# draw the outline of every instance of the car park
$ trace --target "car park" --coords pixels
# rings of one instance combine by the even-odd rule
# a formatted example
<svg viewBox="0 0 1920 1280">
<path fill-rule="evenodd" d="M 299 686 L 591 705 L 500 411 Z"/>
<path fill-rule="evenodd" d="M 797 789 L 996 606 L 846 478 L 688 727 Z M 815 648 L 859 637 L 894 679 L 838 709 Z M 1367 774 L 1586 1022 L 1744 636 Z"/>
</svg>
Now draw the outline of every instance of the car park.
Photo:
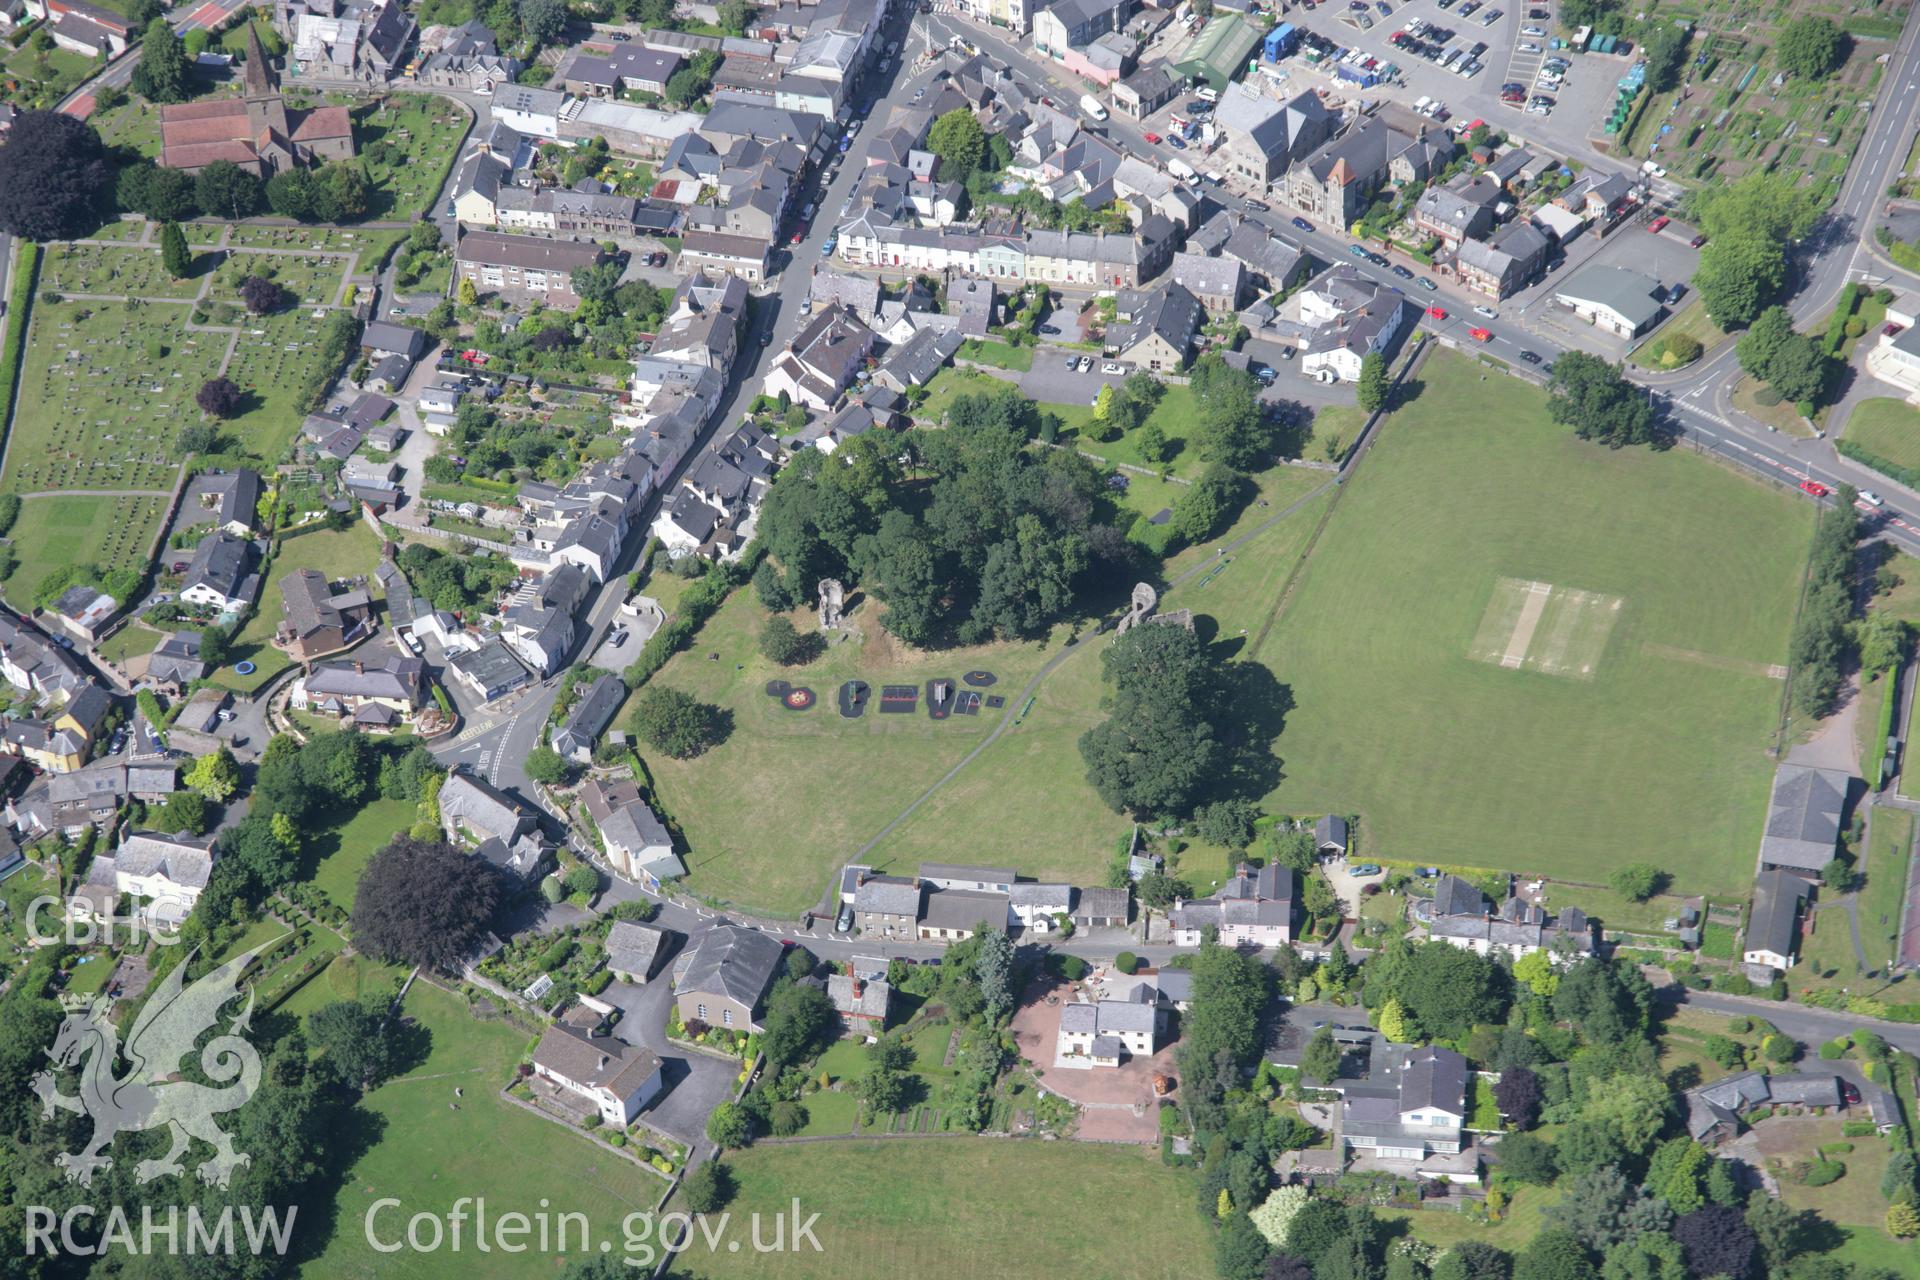
<svg viewBox="0 0 1920 1280">
<path fill-rule="evenodd" d="M 1831 491 L 1827 485 L 1810 479 L 1802 481 L 1798 486 L 1801 491 L 1817 498 L 1828 496 Z"/>
<path fill-rule="evenodd" d="M 1126 373 L 1125 366 L 1117 363 L 1109 362 L 1102 365 L 1101 372 L 1107 375 L 1122 375 Z"/>
</svg>

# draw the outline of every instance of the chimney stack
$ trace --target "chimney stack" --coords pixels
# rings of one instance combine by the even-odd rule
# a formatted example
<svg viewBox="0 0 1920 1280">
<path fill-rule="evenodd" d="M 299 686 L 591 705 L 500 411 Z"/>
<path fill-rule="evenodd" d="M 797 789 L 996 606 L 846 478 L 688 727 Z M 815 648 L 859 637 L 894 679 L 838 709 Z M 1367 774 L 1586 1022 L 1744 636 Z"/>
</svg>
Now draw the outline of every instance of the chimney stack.
<svg viewBox="0 0 1920 1280">
<path fill-rule="evenodd" d="M 855 1000 L 859 1000 L 863 997 L 865 986 L 864 980 L 859 978 L 855 978 L 852 983 L 851 987 L 852 995 Z"/>
</svg>

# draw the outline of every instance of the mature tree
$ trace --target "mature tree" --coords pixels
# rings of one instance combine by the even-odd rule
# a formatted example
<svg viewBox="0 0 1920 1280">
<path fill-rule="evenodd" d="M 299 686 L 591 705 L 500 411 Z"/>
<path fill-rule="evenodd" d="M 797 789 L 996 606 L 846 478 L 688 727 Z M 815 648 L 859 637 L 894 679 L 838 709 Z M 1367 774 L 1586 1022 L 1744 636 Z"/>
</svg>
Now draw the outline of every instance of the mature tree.
<svg viewBox="0 0 1920 1280">
<path fill-rule="evenodd" d="M 229 749 L 223 744 L 213 752 L 197 758 L 185 774 L 184 783 L 213 803 L 225 803 L 238 789 L 241 780 L 238 762 Z"/>
<path fill-rule="evenodd" d="M 1689 29 L 1676 22 L 1666 21 L 1656 25 L 1641 43 L 1641 51 L 1646 61 L 1648 88 L 1657 93 L 1669 91 L 1677 87 L 1681 71 L 1684 67 L 1690 35 Z"/>
<path fill-rule="evenodd" d="M 1795 336 L 1791 316 L 1784 307 L 1770 306 L 1760 313 L 1736 342 L 1736 358 L 1745 371 L 1763 380 L 1768 380 L 1768 372 L 1782 347 Z"/>
<path fill-rule="evenodd" d="M 1235 1212 L 1228 1217 L 1215 1241 L 1216 1274 L 1223 1280 L 1261 1280 L 1270 1250 L 1267 1241 L 1253 1225 L 1245 1212 Z"/>
<path fill-rule="evenodd" d="M 187 832 L 194 835 L 202 835 L 207 831 L 210 821 L 206 798 L 197 791 L 183 790 L 174 792 L 155 812 L 156 825 L 165 832 Z"/>
<path fill-rule="evenodd" d="M 289 300 L 288 292 L 274 281 L 262 276 L 254 275 L 246 278 L 241 284 L 240 293 L 246 308 L 254 314 L 266 314 L 282 309 Z"/>
<path fill-rule="evenodd" d="M 1112 689 L 1110 718 L 1083 734 L 1079 744 L 1090 782 L 1113 810 L 1176 815 L 1188 811 L 1201 790 L 1220 773 L 1226 752 L 1213 726 L 1222 713 L 1223 694 L 1219 673 L 1203 642 L 1185 627 L 1144 624 L 1115 639 L 1102 654 L 1103 667 Z"/>
<path fill-rule="evenodd" d="M 1512 1273 L 1512 1257 L 1503 1250 L 1480 1241 L 1468 1240 L 1455 1245 L 1437 1261 L 1433 1269 L 1433 1280 L 1508 1280 Z"/>
<path fill-rule="evenodd" d="M 163 269 L 174 279 L 183 279 L 192 272 L 192 255 L 182 230 L 176 223 L 168 221 L 162 225 L 160 236 Z"/>
<path fill-rule="evenodd" d="M 1330 1198 L 1312 1197 L 1294 1216 L 1289 1226 L 1285 1245 L 1286 1251 L 1308 1260 L 1318 1276 L 1321 1262 L 1350 1231 L 1346 1209 L 1337 1201 Z"/>
<path fill-rule="evenodd" d="M 940 158 L 939 176 L 944 181 L 964 182 L 975 171 L 981 167 L 986 155 L 986 142 L 983 129 L 970 110 L 963 108 L 954 108 L 935 121 L 928 133 L 928 149 Z"/>
<path fill-rule="evenodd" d="M 1775 49 L 1778 64 L 1789 74 L 1808 80 L 1821 79 L 1845 61 L 1848 43 L 1846 34 L 1828 18 L 1809 15 L 1789 21 L 1777 34 Z"/>
<path fill-rule="evenodd" d="M 1757 1241 L 1739 1209 L 1726 1206 L 1710 1205 L 1677 1218 L 1672 1229 L 1673 1238 L 1683 1247 L 1692 1274 L 1699 1276 L 1724 1276 L 1731 1280 L 1746 1280 L 1753 1275 Z"/>
<path fill-rule="evenodd" d="M 1302 1054 L 1301 1069 L 1304 1076 L 1319 1083 L 1325 1083 L 1337 1077 L 1343 1054 L 1333 1038 L 1330 1028 L 1322 1026 L 1315 1031 Z"/>
<path fill-rule="evenodd" d="M 1648 1232 L 1614 1246 L 1606 1251 L 1602 1267 L 1602 1280 L 1691 1280 L 1685 1265 L 1684 1252 L 1670 1237 Z"/>
<path fill-rule="evenodd" d="M 1609 884 L 1617 892 L 1634 902 L 1643 902 L 1658 891 L 1666 881 L 1666 873 L 1655 864 L 1633 861 L 1614 870 L 1609 877 Z"/>
<path fill-rule="evenodd" d="M 568 18 L 567 7 L 563 0 L 517 0 L 517 8 L 523 32 L 539 44 L 550 44 L 557 40 L 565 30 Z"/>
<path fill-rule="evenodd" d="M 1314 1280 L 1312 1265 L 1306 1259 L 1284 1252 L 1275 1252 L 1269 1255 L 1263 1275 L 1263 1280 Z"/>
<path fill-rule="evenodd" d="M 1628 382 L 1619 368 L 1598 357 L 1578 351 L 1568 352 L 1557 360 L 1549 382 L 1549 415 L 1556 423 L 1573 428 L 1577 437 L 1605 444 L 1612 448 L 1655 442 L 1655 416 L 1645 393 Z"/>
<path fill-rule="evenodd" d="M 160 167 L 150 162 L 134 161 L 122 165 L 115 183 L 116 200 L 123 211 L 140 213 L 151 220 L 163 222 L 184 220 L 197 214 L 196 186 L 193 176 L 178 169 Z"/>
<path fill-rule="evenodd" d="M 1653 991 L 1637 970 L 1595 957 L 1588 957 L 1564 970 L 1551 1000 L 1555 1017 L 1579 1027 L 1584 1037 L 1592 1043 L 1613 1044 L 1642 1035 L 1652 1014 Z"/>
<path fill-rule="evenodd" d="M 256 212 L 260 204 L 261 188 L 260 180 L 231 161 L 215 159 L 195 176 L 196 201 L 210 215 L 236 220 L 246 217 Z"/>
<path fill-rule="evenodd" d="M 1503 1137 L 1497 1147 L 1499 1168 L 1521 1181 L 1541 1185 L 1552 1184 L 1558 1173 L 1557 1162 L 1551 1145 L 1529 1133 L 1513 1132 Z"/>
<path fill-rule="evenodd" d="M 492 917 L 500 897 L 500 883 L 491 866 L 441 841 L 422 841 L 401 834 L 374 855 L 360 876 L 350 920 L 356 949 L 392 962 L 451 968 L 467 954 Z"/>
<path fill-rule="evenodd" d="M 1255 837 L 1255 821 L 1259 815 L 1253 803 L 1243 798 L 1231 798 L 1201 806 L 1195 813 L 1194 832 L 1205 842 L 1235 850 L 1245 850 Z"/>
<path fill-rule="evenodd" d="M 1375 413 L 1386 407 L 1390 391 L 1385 358 L 1377 352 L 1369 352 L 1362 360 L 1357 387 L 1357 403 L 1362 410 L 1369 414 Z"/>
<path fill-rule="evenodd" d="M 973 620 L 1003 639 L 1039 636 L 1072 602 L 1074 577 L 1089 567 L 1092 558 L 1086 537 L 1076 533 L 1062 536 L 1037 514 L 1018 514 L 1009 535 L 990 548 L 980 580 L 980 589 Z"/>
<path fill-rule="evenodd" d="M 1530 1129 L 1537 1121 L 1543 1096 L 1538 1075 L 1526 1066 L 1511 1066 L 1502 1070 L 1500 1079 L 1494 1086 L 1494 1096 L 1502 1115 L 1519 1129 Z"/>
<path fill-rule="evenodd" d="M 1249 370 L 1229 367 L 1218 353 L 1209 352 L 1194 365 L 1190 385 L 1196 404 L 1195 438 L 1200 458 L 1244 471 L 1263 470 L 1271 461 L 1277 432 L 1259 400 L 1260 384 Z"/>
<path fill-rule="evenodd" d="M 1542 1233 L 1515 1257 L 1513 1280 L 1597 1280 L 1598 1273 L 1584 1247 L 1568 1231 L 1550 1230 Z"/>
<path fill-rule="evenodd" d="M 316 201 L 314 176 L 310 168 L 294 167 L 279 172 L 266 182 L 264 192 L 267 205 L 274 213 L 304 221 L 312 219 Z"/>
<path fill-rule="evenodd" d="M 381 994 L 359 1001 L 338 1001 L 323 1006 L 307 1018 L 306 1030 L 313 1047 L 321 1052 L 320 1068 L 342 1085 L 356 1090 L 373 1087 L 386 1077 L 394 1062 L 394 1043 L 386 1034 L 388 999 Z"/>
<path fill-rule="evenodd" d="M 877 531 L 858 540 L 856 555 L 862 566 L 861 576 L 888 607 L 881 620 L 886 631 L 915 646 L 929 645 L 937 636 L 943 599 L 949 586 L 940 566 L 937 552 L 924 530 L 906 511 L 891 510 L 881 517 Z"/>
<path fill-rule="evenodd" d="M 1173 504 L 1171 522 L 1180 536 L 1192 545 L 1207 541 L 1245 505 L 1251 487 L 1245 476 L 1222 463 L 1211 463 L 1195 482 L 1185 487 Z"/>
<path fill-rule="evenodd" d="M 529 752 L 523 764 L 524 771 L 533 781 L 551 785 L 562 782 L 568 774 L 568 762 L 550 746 L 542 745 L 534 748 Z"/>
<path fill-rule="evenodd" d="M 1475 953 L 1431 940 L 1418 948 L 1417 963 L 1406 968 L 1389 994 L 1397 996 L 1426 1036 L 1449 1039 L 1464 1035 L 1477 1022 L 1498 1022 L 1506 1004 L 1506 975 L 1496 964 Z"/>
<path fill-rule="evenodd" d="M 1708 1166 L 1716 1163 L 1699 1144 L 1684 1136 L 1677 1136 L 1660 1144 L 1653 1152 L 1643 1184 L 1649 1193 L 1665 1201 L 1675 1214 L 1692 1213 L 1706 1203 L 1704 1179 Z"/>
<path fill-rule="evenodd" d="M 1197 1071 L 1209 1070 L 1222 1054 L 1236 1067 L 1252 1065 L 1263 1043 L 1262 1022 L 1271 994 L 1273 971 L 1253 956 L 1236 948 L 1203 943 L 1192 964 L 1193 999 L 1183 1022 L 1180 1061 L 1190 1084 Z"/>
<path fill-rule="evenodd" d="M 799 665 L 810 661 L 818 655 L 821 647 L 820 636 L 816 633 L 804 634 L 798 631 L 786 617 L 776 615 L 768 619 L 761 630 L 760 647 L 763 656 L 780 665 Z"/>
<path fill-rule="evenodd" d="M 641 693 L 633 717 L 634 732 L 646 743 L 676 759 L 694 758 L 724 740 L 726 732 L 720 708 L 697 701 L 683 691 L 651 683 Z"/>
<path fill-rule="evenodd" d="M 720 1160 L 708 1160 L 694 1168 L 687 1176 L 682 1188 L 688 1211 L 699 1214 L 711 1213 L 723 1209 L 733 1194 L 734 1186 L 729 1168 Z"/>
<path fill-rule="evenodd" d="M 792 1065 L 803 1061 L 821 1046 L 836 1024 L 836 1015 L 831 1002 L 820 987 L 795 983 L 782 987 L 768 1000 L 760 1045 L 770 1064 L 777 1066 Z"/>
<path fill-rule="evenodd" d="M 722 1102 L 710 1113 L 706 1126 L 706 1136 L 717 1146 L 723 1148 L 742 1148 L 748 1144 L 752 1135 L 751 1118 L 739 1104 L 732 1102 Z"/>
<path fill-rule="evenodd" d="M 974 972 L 988 1022 L 996 1023 L 1013 1008 L 1012 979 L 1012 946 L 1005 933 L 989 928 L 978 935 L 980 943 L 974 959 Z"/>
<path fill-rule="evenodd" d="M 1584 1117 L 1571 1122 L 1555 1142 L 1556 1156 L 1564 1173 L 1576 1173 L 1617 1164 L 1627 1156 L 1624 1146 L 1608 1124 Z"/>
<path fill-rule="evenodd" d="M 1777 1197 L 1763 1193 L 1754 1195 L 1746 1206 L 1743 1217 L 1745 1224 L 1753 1234 L 1760 1256 L 1762 1274 L 1779 1274 L 1801 1249 L 1801 1240 L 1810 1216 L 1791 1209 Z"/>
<path fill-rule="evenodd" d="M 246 393 L 228 377 L 221 376 L 210 380 L 202 385 L 195 395 L 196 404 L 205 412 L 217 418 L 230 418 L 239 413 L 245 404 Z"/>
<path fill-rule="evenodd" d="M 36 241 L 80 238 L 93 230 L 114 189 L 114 168 L 96 131 L 82 120 L 54 111 L 26 111 L 19 113 L 0 143 L 0 231 Z"/>
<path fill-rule="evenodd" d="M 155 17 L 148 24 L 142 38 L 139 64 L 134 70 L 130 83 L 135 92 L 155 103 L 170 104 L 183 102 L 192 96 L 191 71 L 183 42 L 164 17 Z"/>
<path fill-rule="evenodd" d="M 1780 295 L 1788 272 L 1783 242 L 1746 230 L 1715 236 L 1702 251 L 1693 282 L 1710 317 L 1723 328 L 1735 328 L 1752 323 L 1772 299 Z"/>
<path fill-rule="evenodd" d="M 1616 1166 L 1586 1169 L 1563 1183 L 1564 1193 L 1562 1200 L 1548 1209 L 1549 1220 L 1571 1233 L 1599 1253 L 1644 1231 L 1665 1231 L 1673 1216 L 1666 1206 L 1628 1178 Z"/>
<path fill-rule="evenodd" d="M 1605 1125 L 1629 1154 L 1638 1155 L 1647 1149 L 1667 1121 L 1672 1097 L 1662 1081 L 1655 1077 L 1624 1072 L 1595 1083 L 1589 1088 L 1587 1102 L 1582 1114 L 1583 1120 Z"/>
<path fill-rule="evenodd" d="M 10 977 L 10 991 L 0 999 L 0 1122 L 9 1138 L 28 1131 L 31 1117 L 39 1116 L 40 1105 L 31 1086 L 35 1075 L 49 1068 L 47 1052 L 59 1031 L 63 1017 L 62 1006 L 49 994 L 48 987 L 61 948 L 55 947 L 40 953 L 47 959 L 30 964 Z"/>
<path fill-rule="evenodd" d="M 728 31 L 737 35 L 744 34 L 757 15 L 759 8 L 750 0 L 721 0 L 716 9 L 719 25 Z"/>
</svg>

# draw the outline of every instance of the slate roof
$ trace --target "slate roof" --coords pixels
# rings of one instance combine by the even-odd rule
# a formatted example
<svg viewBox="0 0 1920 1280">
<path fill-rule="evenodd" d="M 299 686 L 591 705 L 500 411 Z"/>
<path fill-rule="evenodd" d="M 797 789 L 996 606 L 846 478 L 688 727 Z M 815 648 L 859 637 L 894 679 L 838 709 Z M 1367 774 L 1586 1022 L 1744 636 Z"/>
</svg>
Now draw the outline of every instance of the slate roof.
<svg viewBox="0 0 1920 1280">
<path fill-rule="evenodd" d="M 114 869 L 129 875 L 145 877 L 163 874 L 172 883 L 201 890 L 209 881 L 213 860 L 214 836 L 196 837 L 148 832 L 137 832 L 128 836 L 113 854 Z"/>
<path fill-rule="evenodd" d="M 629 921 L 615 921 L 606 936 L 605 945 L 610 968 L 622 972 L 639 974 L 643 977 L 650 975 L 659 958 L 666 936 L 663 930 L 641 923 Z"/>
<path fill-rule="evenodd" d="M 920 914 L 921 888 L 917 881 L 901 877 L 883 876 L 871 876 L 863 883 L 859 883 L 855 889 L 855 911 L 891 915 L 899 915 L 914 919 Z"/>
<path fill-rule="evenodd" d="M 919 923 L 935 928 L 971 930 L 983 922 L 990 927 L 1003 927 L 1007 921 L 1009 898 L 1004 893 L 951 889 L 942 889 L 928 892 Z"/>
<path fill-rule="evenodd" d="M 1558 291 L 1561 298 L 1604 307 L 1617 313 L 1638 326 L 1644 326 L 1658 316 L 1662 305 L 1652 297 L 1656 282 L 1642 273 L 1625 268 L 1606 266 L 1590 266 Z"/>
<path fill-rule="evenodd" d="M 456 770 L 447 776 L 441 788 L 439 803 L 443 821 L 457 821 L 481 837 L 506 837 L 516 832 L 533 819 L 520 804 L 493 786 L 463 770 Z"/>
<path fill-rule="evenodd" d="M 722 996 L 752 1010 L 772 981 L 783 960 L 784 950 L 776 940 L 754 929 L 723 924 L 709 931 L 694 950 L 676 984 L 680 993 L 700 993 Z"/>
<path fill-rule="evenodd" d="M 1410 1056 L 1400 1082 L 1400 1108 L 1404 1110 L 1436 1108 L 1455 1115 L 1464 1115 L 1468 1071 L 1466 1059 L 1455 1051 L 1441 1047 L 1429 1047 L 1414 1051 Z"/>
<path fill-rule="evenodd" d="M 1792 957 L 1796 949 L 1800 902 L 1808 893 L 1807 882 L 1801 877 L 1782 870 L 1766 870 L 1756 876 L 1752 904 L 1744 942 L 1745 952 L 1768 951 L 1784 957 Z"/>
<path fill-rule="evenodd" d="M 1851 776 L 1843 772 L 1784 763 L 1777 768 L 1760 855 L 1762 864 L 1817 871 L 1834 857 Z"/>
<path fill-rule="evenodd" d="M 220 532 L 209 535 L 201 541 L 183 579 L 183 590 L 204 585 L 228 600 L 250 598 L 253 593 L 249 588 L 255 557 L 255 546 L 250 540 Z"/>
<path fill-rule="evenodd" d="M 1130 893 L 1126 888 L 1078 888 L 1073 915 L 1080 918 L 1116 918 L 1124 921 L 1128 916 L 1130 904 Z"/>
<path fill-rule="evenodd" d="M 586 1030 L 563 1022 L 549 1027 L 543 1034 L 534 1054 L 535 1064 L 567 1080 L 588 1088 L 602 1088 L 625 1101 L 644 1085 L 661 1067 L 660 1059 L 650 1050 L 631 1046 L 614 1036 L 591 1036 Z"/>
</svg>

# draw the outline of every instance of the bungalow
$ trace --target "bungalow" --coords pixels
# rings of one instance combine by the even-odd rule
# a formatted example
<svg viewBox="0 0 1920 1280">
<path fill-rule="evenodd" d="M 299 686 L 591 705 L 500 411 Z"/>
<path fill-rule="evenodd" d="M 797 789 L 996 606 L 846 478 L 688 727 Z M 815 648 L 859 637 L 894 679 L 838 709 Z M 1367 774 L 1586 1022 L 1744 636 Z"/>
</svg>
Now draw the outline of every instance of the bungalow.
<svg viewBox="0 0 1920 1280">
<path fill-rule="evenodd" d="M 661 1060 L 650 1050 L 634 1047 L 609 1034 L 595 1034 L 564 1021 L 546 1029 L 532 1057 L 535 1077 L 574 1095 L 593 1108 L 602 1121 L 622 1131 L 662 1094 L 664 1083 Z"/>
<path fill-rule="evenodd" d="M 1368 1046 L 1369 1068 L 1364 1079 L 1328 1081 L 1326 1086 L 1341 1092 L 1340 1138 L 1350 1148 L 1367 1151 L 1381 1158 L 1423 1161 L 1434 1155 L 1461 1152 L 1470 1078 L 1466 1058 L 1449 1048 L 1396 1046 L 1375 1035 Z"/>
<path fill-rule="evenodd" d="M 1590 266 L 1578 274 L 1555 294 L 1555 301 L 1589 324 L 1623 338 L 1634 338 L 1652 326 L 1661 314 L 1663 304 L 1654 296 L 1659 287 L 1651 277 L 1625 267 Z"/>
<path fill-rule="evenodd" d="M 1752 904 L 1745 936 L 1744 963 L 1782 971 L 1792 968 L 1799 935 L 1799 917 L 1802 904 L 1810 892 L 1808 881 L 1788 871 L 1769 869 L 1756 875 Z"/>
<path fill-rule="evenodd" d="M 1345 817 L 1330 814 L 1322 817 L 1315 824 L 1314 832 L 1317 850 L 1323 855 L 1342 856 L 1347 851 L 1349 840 L 1349 825 Z"/>
<path fill-rule="evenodd" d="M 696 1022 L 747 1032 L 759 1032 L 761 1005 L 777 974 L 783 969 L 785 952 L 777 940 L 757 930 L 735 925 L 720 925 L 707 932 L 694 950 L 677 965 L 674 984 L 676 1006 L 684 1023 Z"/>
</svg>

